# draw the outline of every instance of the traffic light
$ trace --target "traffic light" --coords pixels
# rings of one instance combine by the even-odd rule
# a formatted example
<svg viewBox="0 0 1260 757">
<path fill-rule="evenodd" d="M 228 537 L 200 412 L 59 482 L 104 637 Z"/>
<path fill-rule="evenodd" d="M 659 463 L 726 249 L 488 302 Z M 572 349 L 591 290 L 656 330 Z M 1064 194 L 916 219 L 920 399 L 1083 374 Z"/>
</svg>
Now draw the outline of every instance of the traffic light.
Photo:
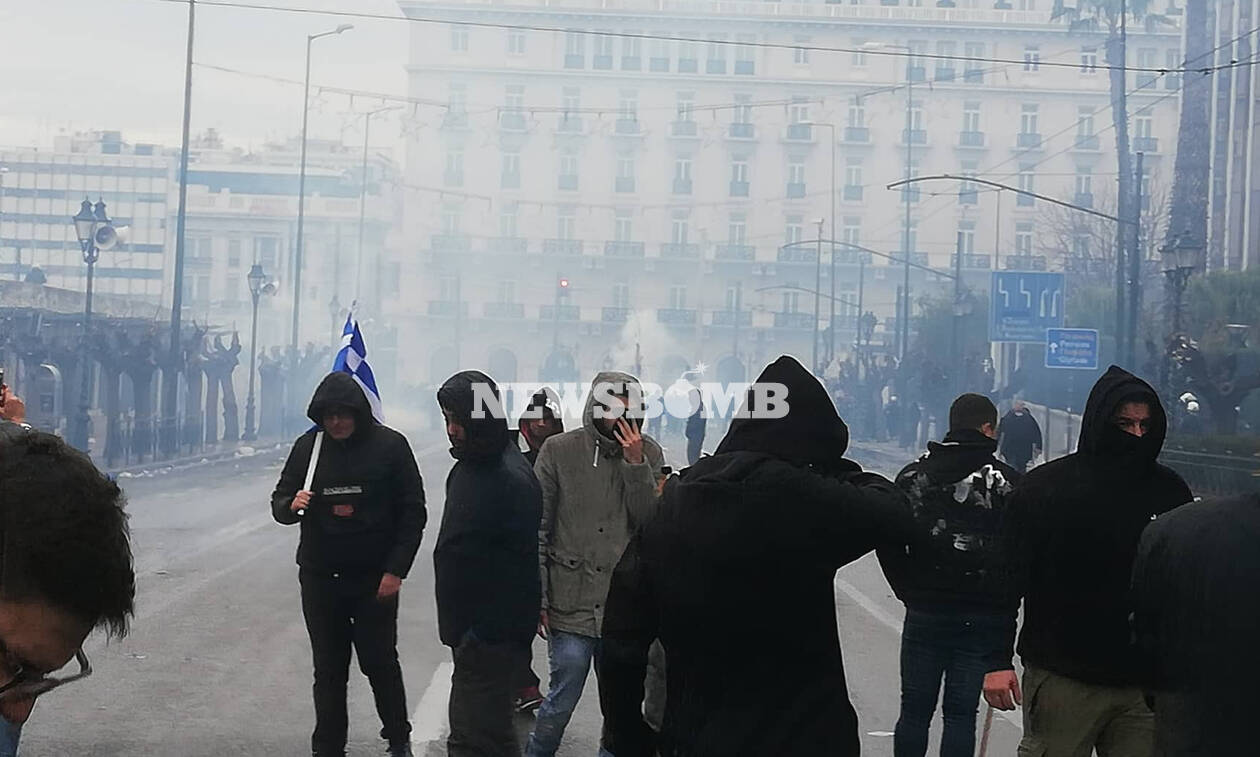
<svg viewBox="0 0 1260 757">
<path fill-rule="evenodd" d="M 557 295 L 557 300 L 561 302 L 568 302 L 570 292 L 569 287 L 569 279 L 561 277 L 558 282 Z"/>
</svg>

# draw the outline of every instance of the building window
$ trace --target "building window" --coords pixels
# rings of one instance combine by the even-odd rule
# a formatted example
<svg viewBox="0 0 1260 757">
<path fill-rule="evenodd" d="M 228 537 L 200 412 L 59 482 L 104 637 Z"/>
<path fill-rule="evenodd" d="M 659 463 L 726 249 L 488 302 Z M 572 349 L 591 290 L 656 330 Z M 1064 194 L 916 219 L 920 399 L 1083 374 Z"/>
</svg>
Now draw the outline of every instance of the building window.
<svg viewBox="0 0 1260 757">
<path fill-rule="evenodd" d="M 674 175 L 675 181 L 684 181 L 690 184 L 692 177 L 692 159 L 689 157 L 680 157 L 675 159 L 674 168 Z"/>
<path fill-rule="evenodd" d="M 980 116 L 980 103 L 975 101 L 969 101 L 964 103 L 963 110 L 963 119 L 962 132 L 977 133 L 981 131 Z"/>
<path fill-rule="evenodd" d="M 1157 78 L 1157 73 L 1153 70 L 1159 67 L 1157 60 L 1159 50 L 1152 48 L 1140 48 L 1137 52 L 1137 68 L 1146 69 L 1135 72 L 1136 87 L 1140 89 L 1153 88 Z"/>
<path fill-rule="evenodd" d="M 461 24 L 452 24 L 450 27 L 450 51 L 459 53 L 468 52 L 469 48 L 469 28 Z"/>
<path fill-rule="evenodd" d="M 849 158 L 846 163 L 845 172 L 845 184 L 843 192 L 844 199 L 854 201 L 862 199 L 863 189 L 863 172 L 861 160 L 856 158 Z"/>
<path fill-rule="evenodd" d="M 679 51 L 679 56 L 677 69 L 679 73 L 696 73 L 698 70 L 698 56 L 697 43 L 689 39 L 680 39 L 678 43 Z M 690 37 L 694 39 L 696 33 L 685 33 L 683 37 Z"/>
<path fill-rule="evenodd" d="M 789 107 L 789 118 L 791 124 L 805 124 L 810 121 L 809 112 L 809 103 L 806 97 L 794 96 Z"/>
<path fill-rule="evenodd" d="M 502 204 L 500 215 L 500 223 L 499 232 L 501 237 L 506 238 L 517 238 L 519 230 L 518 227 L 518 205 L 514 202 Z"/>
<path fill-rule="evenodd" d="M 563 115 L 566 120 L 578 114 L 581 108 L 581 93 L 580 88 L 574 87 L 564 87 L 562 91 L 562 103 Z"/>
<path fill-rule="evenodd" d="M 1078 106 L 1077 137 L 1093 137 L 1095 128 L 1094 119 L 1094 108 L 1091 106 Z"/>
<path fill-rule="evenodd" d="M 732 161 L 731 166 L 731 178 L 732 182 L 748 184 L 749 166 L 747 160 L 743 158 L 737 158 Z"/>
<path fill-rule="evenodd" d="M 1080 74 L 1091 75 L 1097 73 L 1098 63 L 1098 52 L 1096 47 L 1082 47 L 1080 53 Z"/>
<path fill-rule="evenodd" d="M 525 30 L 515 29 L 509 29 L 507 37 L 507 54 L 514 56 L 520 56 L 525 54 L 526 50 L 526 34 Z"/>
<path fill-rule="evenodd" d="M 1028 163 L 1019 165 L 1019 171 L 1017 177 L 1017 188 L 1023 192 L 1035 192 L 1035 164 Z M 1022 207 L 1032 207 L 1035 203 L 1035 198 L 1031 195 L 1022 193 L 1017 195 L 1016 205 Z"/>
<path fill-rule="evenodd" d="M 1072 236 L 1072 253 L 1075 258 L 1091 258 L 1091 242 L 1090 238 L 1087 234 L 1079 233 Z M 1031 241 L 1028 246 L 1031 248 Z"/>
<path fill-rule="evenodd" d="M 784 291 L 782 294 L 782 313 L 795 313 L 799 312 L 800 301 L 800 292 L 796 291 Z"/>
<path fill-rule="evenodd" d="M 253 259 L 265 269 L 278 270 L 278 253 L 280 245 L 279 237 L 273 236 L 261 236 L 253 238 Z"/>
<path fill-rule="evenodd" d="M 525 88 L 523 85 L 509 85 L 505 87 L 505 103 L 504 108 L 507 113 L 521 114 L 524 110 Z"/>
<path fill-rule="evenodd" d="M 681 310 L 686 308 L 686 299 L 687 289 L 685 285 L 680 285 L 676 284 L 670 286 L 669 295 L 669 308 L 676 310 Z"/>
<path fill-rule="evenodd" d="M 1092 169 L 1088 166 L 1078 166 L 1075 178 L 1075 200 L 1076 204 L 1088 207 L 1092 207 L 1093 196 L 1092 189 Z"/>
<path fill-rule="evenodd" d="M 739 124 L 752 124 L 752 113 L 751 96 L 746 94 L 737 94 L 734 98 L 735 106 L 732 113 L 732 123 Z"/>
<path fill-rule="evenodd" d="M 614 225 L 614 240 L 620 242 L 629 242 L 633 240 L 633 229 L 632 216 L 630 211 L 625 209 L 617 209 L 615 212 Z"/>
<path fill-rule="evenodd" d="M 755 50 L 753 44 L 756 40 L 755 35 L 746 35 L 742 34 L 736 36 L 737 44 L 735 50 L 735 64 L 734 73 L 738 75 L 755 75 Z"/>
<path fill-rule="evenodd" d="M 1177 71 L 1186 65 L 1182 58 L 1179 50 L 1175 48 L 1166 50 L 1166 62 L 1165 69 L 1171 73 L 1165 74 L 1164 86 L 1166 90 L 1175 91 L 1180 89 L 1182 74 Z"/>
<path fill-rule="evenodd" d="M 913 81 L 926 81 L 925 55 L 928 45 L 927 41 L 915 40 L 909 40 L 906 45 L 909 49 L 907 61 L 907 78 Z"/>
<path fill-rule="evenodd" d="M 579 162 L 578 155 L 574 152 L 569 151 L 561 153 L 559 160 L 559 176 L 558 183 L 559 189 L 566 191 L 577 191 L 579 179 Z"/>
<path fill-rule="evenodd" d="M 626 36 L 621 38 L 621 48 L 622 52 L 621 63 L 622 70 L 639 71 L 642 66 L 641 56 L 642 52 L 642 38 L 639 36 Z M 634 35 L 640 34 L 639 32 L 629 32 Z"/>
<path fill-rule="evenodd" d="M 630 286 L 628 282 L 621 281 L 613 283 L 613 289 L 612 306 L 616 308 L 628 309 L 630 306 Z"/>
<path fill-rule="evenodd" d="M 864 39 L 853 39 L 851 42 L 850 65 L 853 67 L 863 68 L 867 66 L 868 60 L 867 54 L 863 48 L 867 41 Z"/>
<path fill-rule="evenodd" d="M 629 155 L 622 155 L 617 158 L 615 185 L 615 191 L 623 193 L 631 192 L 635 192 L 635 161 L 633 156 Z"/>
<path fill-rule="evenodd" d="M 446 160 L 444 178 L 445 185 L 449 187 L 462 187 L 464 183 L 464 153 L 461 151 L 451 151 L 446 154 Z"/>
<path fill-rule="evenodd" d="M 672 45 L 671 40 L 667 39 L 668 33 L 664 32 L 653 32 L 654 39 L 650 40 L 650 53 L 649 70 L 653 72 L 669 72 L 671 67 Z"/>
<path fill-rule="evenodd" d="M 865 112 L 864 101 L 860 98 L 855 97 L 850 100 L 848 107 L 848 126 L 851 128 L 865 128 Z"/>
<path fill-rule="evenodd" d="M 1151 115 L 1147 113 L 1136 116 L 1134 124 L 1134 136 L 1136 140 L 1144 140 L 1149 141 L 1153 136 L 1153 123 Z M 1142 144 L 1140 141 L 1135 149 L 1142 150 Z"/>
<path fill-rule="evenodd" d="M 795 42 L 803 46 L 793 47 L 793 61 L 795 65 L 802 66 L 807 66 L 809 63 L 809 49 L 806 45 L 810 43 L 811 39 L 807 36 L 795 36 Z"/>
<path fill-rule="evenodd" d="M 799 215 L 790 215 L 786 217 L 785 238 L 785 244 L 794 244 L 804 241 L 803 217 Z"/>
<path fill-rule="evenodd" d="M 689 123 L 694 121 L 695 93 L 691 91 L 678 92 L 676 99 L 676 121 L 682 123 Z"/>
<path fill-rule="evenodd" d="M 242 245 L 240 239 L 232 238 L 228 242 L 228 255 L 227 264 L 229 268 L 239 268 L 241 261 L 241 251 Z"/>
<path fill-rule="evenodd" d="M 918 203 L 921 198 L 921 188 L 916 184 L 905 184 L 902 189 L 902 202 Z M 920 165 L 918 161 L 911 161 L 906 167 L 908 174 L 908 178 L 913 178 L 919 176 Z"/>
<path fill-rule="evenodd" d="M 521 167 L 520 154 L 517 152 L 503 152 L 501 159 L 501 188 L 506 189 L 519 189 L 521 185 Z"/>
<path fill-rule="evenodd" d="M 1025 104 L 1021 107 L 1020 126 L 1020 134 L 1038 134 L 1038 118 L 1039 106 L 1035 104 Z"/>
<path fill-rule="evenodd" d="M 621 90 L 619 94 L 618 107 L 618 118 L 624 121 L 637 122 L 638 90 Z"/>
<path fill-rule="evenodd" d="M 675 211 L 672 215 L 671 242 L 676 245 L 684 245 L 688 243 L 689 237 L 689 215 L 684 211 Z"/>
<path fill-rule="evenodd" d="M 965 220 L 958 222 L 958 228 L 956 234 L 956 251 L 965 256 L 975 254 L 975 221 Z"/>
<path fill-rule="evenodd" d="M 733 245 L 742 245 L 747 243 L 747 218 L 745 213 L 733 213 L 729 215 L 728 224 L 728 242 Z"/>
<path fill-rule="evenodd" d="M 457 236 L 462 234 L 462 214 L 460 209 L 455 207 L 448 207 L 443 209 L 441 216 L 441 231 L 444 236 Z"/>
<path fill-rule="evenodd" d="M 571 240 L 575 238 L 576 234 L 576 210 L 571 206 L 562 206 L 557 209 L 557 238 L 561 240 Z"/>
<path fill-rule="evenodd" d="M 594 55 L 592 64 L 594 69 L 609 70 L 613 67 L 613 48 L 614 44 L 613 37 L 608 34 L 596 34 L 594 37 Z"/>
<path fill-rule="evenodd" d="M 978 198 L 978 193 L 975 184 L 965 180 L 960 182 L 959 187 L 959 205 L 973 205 L 977 204 Z M 978 162 L 973 160 L 962 161 L 960 173 L 963 177 L 976 177 L 978 170 Z"/>
<path fill-rule="evenodd" d="M 984 78 L 983 62 L 985 47 L 983 43 L 977 42 L 966 42 L 964 46 L 964 78 L 967 83 L 982 83 Z"/>
<path fill-rule="evenodd" d="M 497 302 L 502 303 L 512 303 L 516 302 L 516 281 L 513 279 L 500 279 L 497 284 Z"/>
<path fill-rule="evenodd" d="M 957 43 L 953 41 L 938 41 L 936 48 L 937 58 L 934 78 L 939 81 L 951 81 L 955 78 L 957 50 Z"/>
<path fill-rule="evenodd" d="M 861 218 L 857 216 L 844 216 L 841 231 L 841 240 L 847 244 L 852 245 L 861 245 Z"/>
<path fill-rule="evenodd" d="M 706 72 L 712 74 L 722 74 L 726 72 L 726 59 L 727 55 L 726 34 L 710 34 L 706 55 Z"/>
<path fill-rule="evenodd" d="M 583 68 L 585 65 L 585 33 L 574 31 L 569 31 L 565 33 L 565 68 Z"/>
<path fill-rule="evenodd" d="M 1040 47 L 1030 45 L 1024 47 L 1023 58 L 1023 70 L 1026 72 L 1037 72 L 1040 68 Z"/>
<path fill-rule="evenodd" d="M 804 159 L 797 157 L 789 158 L 787 175 L 788 179 L 787 192 L 787 196 L 792 199 L 799 199 L 805 197 L 806 190 L 805 167 Z"/>
<path fill-rule="evenodd" d="M 1015 239 L 1015 252 L 1017 256 L 1024 257 L 1031 257 L 1033 253 L 1033 224 L 1030 222 L 1016 222 Z"/>
</svg>

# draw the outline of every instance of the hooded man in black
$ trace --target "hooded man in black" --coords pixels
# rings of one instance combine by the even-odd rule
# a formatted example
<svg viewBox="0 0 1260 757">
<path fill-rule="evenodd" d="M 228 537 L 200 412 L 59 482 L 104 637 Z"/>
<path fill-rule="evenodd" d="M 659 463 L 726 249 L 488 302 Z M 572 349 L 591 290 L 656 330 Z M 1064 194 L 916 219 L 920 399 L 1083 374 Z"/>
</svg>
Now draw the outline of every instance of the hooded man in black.
<svg viewBox="0 0 1260 757">
<path fill-rule="evenodd" d="M 346 689 L 352 644 L 363 672 L 369 678 L 391 755 L 410 755 L 408 713 L 397 649 L 398 592 L 414 561 L 426 522 L 422 481 L 413 452 L 403 434 L 375 422 L 363 390 L 349 374 L 334 371 L 315 390 L 307 415 L 317 425 L 295 441 L 272 496 L 273 517 L 283 525 L 302 523 L 297 555 L 303 610 L 313 650 L 316 725 L 312 739 L 313 755 L 344 755 L 347 733 Z M 303 488 L 317 433 L 323 435 L 311 489 Z"/>
<path fill-rule="evenodd" d="M 632 540 L 614 574 L 603 627 L 604 649 L 600 667 L 605 749 L 620 757 L 650 755 L 655 747 L 663 757 L 729 757 L 733 755 L 858 755 L 857 716 L 848 699 L 836 622 L 833 581 L 836 569 L 878 546 L 906 544 L 914 525 L 903 497 L 890 482 L 843 458 L 849 434 L 822 385 L 793 358 L 781 357 L 766 368 L 745 399 L 741 416 L 771 409 L 757 391 L 770 383 L 786 387 L 787 414 L 779 418 L 737 417 L 716 452 L 667 482 L 659 508 Z M 641 711 L 648 646 L 659 638 L 667 661 L 666 711 L 659 736 L 644 722 Z M 748 696 L 749 681 L 756 682 L 757 696 Z"/>
<path fill-rule="evenodd" d="M 1192 500 L 1190 489 L 1176 473 L 1156 462 L 1168 428 L 1164 411 L 1151 385 L 1113 365 L 1092 388 L 1084 411 L 1077 452 L 1038 467 L 1025 476 L 1010 498 L 1003 540 L 1014 599 L 1024 599 L 1024 619 L 1017 649 L 1026 667 L 1022 691 L 1013 669 L 1011 628 L 984 681 L 985 699 L 996 708 L 1011 709 L 1024 698 L 1024 737 L 1019 754 L 1071 757 L 1087 755 L 1095 748 L 1102 754 L 1124 757 L 1150 755 L 1154 720 L 1139 688 L 1145 677 L 1130 633 L 1130 577 L 1140 535 L 1152 518 Z"/>
<path fill-rule="evenodd" d="M 495 382 L 479 371 L 464 371 L 449 378 L 437 393 L 456 461 L 446 481 L 446 502 L 434 555 L 440 641 L 452 649 L 455 666 L 450 699 L 448 753 L 452 757 L 519 756 L 512 720 L 514 684 L 528 662 L 541 599 L 538 548 L 538 534 L 542 508 L 541 489 L 532 470 L 511 439 Z"/>
<path fill-rule="evenodd" d="M 916 543 L 900 549 L 880 549 L 879 559 L 891 586 L 907 607 L 901 649 L 901 709 L 894 740 L 894 757 L 922 757 L 927 753 L 929 729 L 944 679 L 941 757 L 971 757 L 975 752 L 975 722 L 979 695 L 990 657 L 1014 627 L 1018 602 L 1012 602 L 1004 585 L 1000 538 L 1006 501 L 1022 474 L 995 458 L 997 409 L 986 396 L 966 393 L 955 400 L 949 411 L 949 431 L 942 442 L 929 442 L 927 452 L 900 472 L 895 482 L 908 496 L 921 537 Z"/>
<path fill-rule="evenodd" d="M 1255 716 L 1260 709 L 1260 649 L 1257 645 L 1257 631 L 1260 627 L 1260 492 L 1206 500 L 1183 506 L 1151 523 L 1143 533 L 1133 572 L 1134 626 L 1140 651 L 1154 674 L 1149 683 L 1155 715 L 1155 757 L 1209 757 L 1256 754 Z"/>
</svg>

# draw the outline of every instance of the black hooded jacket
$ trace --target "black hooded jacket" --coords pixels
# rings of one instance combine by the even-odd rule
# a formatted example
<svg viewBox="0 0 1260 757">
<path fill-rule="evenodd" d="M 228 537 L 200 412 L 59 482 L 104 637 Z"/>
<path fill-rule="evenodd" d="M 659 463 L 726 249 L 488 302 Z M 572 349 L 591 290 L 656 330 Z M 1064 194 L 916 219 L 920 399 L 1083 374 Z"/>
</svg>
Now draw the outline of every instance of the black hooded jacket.
<svg viewBox="0 0 1260 757">
<path fill-rule="evenodd" d="M 1192 500 L 1191 491 L 1178 474 L 1156 462 L 1167 431 L 1167 420 L 1157 395 L 1148 383 L 1113 365 L 1094 385 L 1084 411 L 1077 452 L 1045 464 L 1027 474 L 1011 496 L 1004 534 L 1004 550 L 1013 592 L 1024 600 L 1024 619 L 1017 649 L 1024 663 L 1088 683 L 1104 685 L 1134 685 L 1142 682 L 1142 669 L 1130 638 L 1130 576 L 1140 534 L 1152 518 Z M 1111 421 L 1121 403 L 1144 400 L 1151 408 L 1150 431 L 1140 439 L 1121 430 Z M 1003 651 L 991 660 L 990 670 L 1012 669 L 1011 634 Z"/>
<path fill-rule="evenodd" d="M 836 570 L 878 546 L 905 544 L 914 526 L 903 496 L 890 482 L 844 459 L 849 434 L 821 384 L 794 359 L 781 356 L 757 380 L 785 384 L 789 412 L 781 419 L 736 418 L 714 455 L 702 459 L 666 484 L 658 512 L 635 535 L 614 572 L 603 628 L 600 697 L 605 720 L 604 746 L 620 757 L 648 756 L 655 745 L 663 757 L 730 757 L 740 755 L 858 755 L 857 717 L 848 699 L 836 622 L 833 579 Z M 666 651 L 666 713 L 659 738 L 642 720 L 641 709 L 647 648 L 658 637 Z M 751 389 L 744 408 L 754 401 Z"/>
<path fill-rule="evenodd" d="M 541 600 L 538 549 L 538 533 L 542 509 L 541 489 L 533 472 L 514 442 L 502 415 L 473 418 L 474 384 L 484 384 L 496 398 L 499 394 L 490 378 L 477 371 L 464 371 L 450 378 L 438 391 L 438 403 L 465 428 L 465 443 L 451 449 L 456 462 L 446 481 L 446 501 L 434 554 L 439 633 L 442 644 L 456 648 L 470 631 L 479 640 L 496 643 L 514 642 L 528 645 L 536 628 Z"/>
<path fill-rule="evenodd" d="M 879 553 L 880 562 L 892 588 L 907 607 L 930 612 L 991 612 L 1009 615 L 1013 628 L 1018 602 L 1012 600 L 1005 585 L 1006 571 L 1002 566 L 1001 533 L 1007 499 L 1022 474 L 994 457 L 998 442 L 975 430 L 964 429 L 949 432 L 942 442 L 929 442 L 927 452 L 900 472 L 895 482 L 907 495 L 920 533 L 920 541 L 899 549 L 882 549 Z"/>
<path fill-rule="evenodd" d="M 1140 650 L 1154 674 L 1149 687 L 1154 695 L 1156 757 L 1217 757 L 1257 753 L 1254 719 L 1260 708 L 1260 654 L 1256 639 L 1260 617 L 1260 493 L 1195 502 L 1162 516 L 1144 530 L 1133 573 L 1134 625 Z"/>
<path fill-rule="evenodd" d="M 289 508 L 295 494 L 303 487 L 317 429 L 311 429 L 295 440 L 272 496 L 273 518 L 283 525 L 302 523 L 296 562 L 304 569 L 370 575 L 389 573 L 405 579 L 417 553 L 427 518 L 421 477 L 412 449 L 403 434 L 375 422 L 363 391 L 348 373 L 334 372 L 325 377 L 315 391 L 307 415 L 319 428 L 328 409 L 338 407 L 350 410 L 355 418 L 355 432 L 346 440 L 338 441 L 325 434 L 312 486 L 313 495 L 307 515 L 300 517 Z"/>
</svg>

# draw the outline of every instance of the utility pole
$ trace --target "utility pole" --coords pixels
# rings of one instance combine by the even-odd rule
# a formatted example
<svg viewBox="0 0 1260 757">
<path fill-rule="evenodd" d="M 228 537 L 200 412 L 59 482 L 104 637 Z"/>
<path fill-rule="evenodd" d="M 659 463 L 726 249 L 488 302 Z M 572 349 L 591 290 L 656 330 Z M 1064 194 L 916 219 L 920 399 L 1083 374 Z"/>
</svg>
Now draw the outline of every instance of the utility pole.
<svg viewBox="0 0 1260 757">
<path fill-rule="evenodd" d="M 830 237 L 831 241 L 830 274 L 830 290 L 829 327 L 828 366 L 835 359 L 836 335 L 835 311 L 836 293 L 836 268 L 835 251 L 836 229 L 836 147 L 837 137 L 834 123 L 830 123 L 831 157 L 831 179 L 830 194 L 831 206 L 830 210 L 831 218 Z"/>
<path fill-rule="evenodd" d="M 166 456 L 174 456 L 179 448 L 177 415 L 178 397 L 177 388 L 182 360 L 181 327 L 183 278 L 184 272 L 187 193 L 187 180 L 190 144 L 191 97 L 194 43 L 195 0 L 189 0 L 188 9 L 184 98 L 177 215 L 173 272 L 169 355 L 163 371 L 161 421 L 161 447 Z"/>
<path fill-rule="evenodd" d="M 950 344 L 952 383 L 955 395 L 961 392 L 960 359 L 959 333 L 961 313 L 962 283 L 962 236 L 960 232 L 956 238 L 956 248 L 954 264 L 954 291 L 951 326 L 951 340 Z"/>
<path fill-rule="evenodd" d="M 1133 223 L 1129 253 L 1129 284 L 1128 321 L 1129 333 L 1127 343 L 1127 367 L 1131 370 L 1137 370 L 1138 340 L 1138 322 L 1140 310 L 1142 263 L 1144 257 L 1141 253 L 1141 223 L 1143 196 L 1142 178 L 1143 174 L 1144 152 L 1137 152 L 1135 165 Z"/>
<path fill-rule="evenodd" d="M 1128 204 L 1131 196 L 1129 191 L 1128 160 L 1129 143 L 1126 122 L 1128 116 L 1127 101 L 1127 0 L 1120 0 L 1119 61 L 1109 60 L 1111 66 L 1121 66 L 1118 74 L 1113 67 L 1110 76 L 1121 76 L 1122 83 L 1119 87 L 1119 113 L 1112 114 L 1121 128 L 1117 128 L 1117 150 L 1120 169 L 1118 173 L 1118 217 L 1129 218 Z M 1115 322 L 1116 358 L 1122 360 L 1126 353 L 1126 337 L 1128 333 L 1126 322 L 1126 294 L 1125 287 L 1127 274 L 1125 260 L 1129 230 L 1120 225 L 1117 230 L 1115 284 L 1116 290 L 1115 306 L 1116 310 Z"/>
<path fill-rule="evenodd" d="M 818 360 L 819 344 L 819 334 L 818 323 L 820 314 L 821 262 L 823 236 L 822 238 L 824 220 L 820 218 L 816 221 L 818 228 L 816 264 L 816 277 L 814 289 L 815 299 L 813 313 L 813 338 L 812 361 L 811 369 L 816 375 L 821 373 Z"/>
<path fill-rule="evenodd" d="M 907 355 L 910 330 L 909 326 L 910 308 L 910 269 L 911 195 L 908 187 L 904 192 L 903 253 L 905 257 L 903 269 L 903 305 L 904 311 L 899 321 L 901 336 L 899 348 L 899 356 L 902 361 Z M 906 74 L 907 88 L 906 111 L 906 147 L 905 178 L 911 178 L 914 137 L 913 130 L 913 77 L 908 63 Z M 913 52 L 906 48 L 911 54 L 910 63 L 914 62 Z"/>
</svg>

